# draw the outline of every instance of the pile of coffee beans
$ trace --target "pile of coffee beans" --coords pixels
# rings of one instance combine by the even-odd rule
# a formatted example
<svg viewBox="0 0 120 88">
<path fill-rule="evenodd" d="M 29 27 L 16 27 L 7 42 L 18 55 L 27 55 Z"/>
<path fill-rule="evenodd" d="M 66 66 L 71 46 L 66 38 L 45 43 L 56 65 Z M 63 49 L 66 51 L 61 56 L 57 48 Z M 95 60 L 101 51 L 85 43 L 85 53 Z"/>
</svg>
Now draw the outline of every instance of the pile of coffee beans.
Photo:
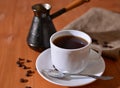
<svg viewBox="0 0 120 88">
<path fill-rule="evenodd" d="M 113 48 L 113 46 L 110 46 L 108 42 L 104 41 L 102 46 L 106 48 Z"/>
<path fill-rule="evenodd" d="M 113 48 L 113 46 L 110 46 L 108 42 L 106 41 L 104 41 L 100 44 L 98 40 L 93 38 L 92 39 L 92 43 L 98 45 L 102 45 L 103 48 Z"/>
<path fill-rule="evenodd" d="M 28 77 L 34 76 L 32 75 L 36 72 L 34 71 L 33 71 L 31 67 L 27 66 L 26 63 L 29 63 L 33 61 L 31 60 L 22 58 L 18 58 L 17 63 L 16 61 L 17 66 L 21 68 L 26 71 L 26 74 L 25 75 L 27 78 L 20 78 L 20 82 L 23 83 L 27 83 L 29 81 L 28 78 Z M 31 86 L 27 86 L 24 88 L 33 88 Z"/>
</svg>

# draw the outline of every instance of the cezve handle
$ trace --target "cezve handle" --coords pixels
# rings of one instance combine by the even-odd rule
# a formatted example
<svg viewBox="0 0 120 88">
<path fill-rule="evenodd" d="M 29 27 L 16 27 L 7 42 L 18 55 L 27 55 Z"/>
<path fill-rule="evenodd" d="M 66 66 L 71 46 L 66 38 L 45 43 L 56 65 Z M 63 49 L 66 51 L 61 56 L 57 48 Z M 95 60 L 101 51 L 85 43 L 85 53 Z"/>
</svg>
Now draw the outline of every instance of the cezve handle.
<svg viewBox="0 0 120 88">
<path fill-rule="evenodd" d="M 74 0 L 74 1 L 65 7 L 66 11 L 68 11 L 78 6 L 83 4 L 84 3 L 90 1 L 88 0 Z"/>
<path fill-rule="evenodd" d="M 56 12 L 51 15 L 51 17 L 52 19 L 70 10 L 76 7 L 85 3 L 86 2 L 91 1 L 89 0 L 74 0 L 74 1 L 65 7 Z"/>
</svg>

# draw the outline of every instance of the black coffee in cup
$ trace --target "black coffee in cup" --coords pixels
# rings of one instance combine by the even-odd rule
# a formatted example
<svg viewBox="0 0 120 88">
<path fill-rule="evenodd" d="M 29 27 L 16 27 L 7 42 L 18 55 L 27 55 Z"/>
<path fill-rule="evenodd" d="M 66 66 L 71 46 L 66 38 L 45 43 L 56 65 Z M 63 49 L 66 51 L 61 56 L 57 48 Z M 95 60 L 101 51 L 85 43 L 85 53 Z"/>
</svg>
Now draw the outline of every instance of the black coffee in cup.
<svg viewBox="0 0 120 88">
<path fill-rule="evenodd" d="M 81 48 L 87 45 L 89 43 L 87 41 L 82 38 L 70 35 L 65 35 L 67 36 L 62 36 L 55 39 L 53 42 L 56 46 L 67 49 L 74 49 Z"/>
</svg>

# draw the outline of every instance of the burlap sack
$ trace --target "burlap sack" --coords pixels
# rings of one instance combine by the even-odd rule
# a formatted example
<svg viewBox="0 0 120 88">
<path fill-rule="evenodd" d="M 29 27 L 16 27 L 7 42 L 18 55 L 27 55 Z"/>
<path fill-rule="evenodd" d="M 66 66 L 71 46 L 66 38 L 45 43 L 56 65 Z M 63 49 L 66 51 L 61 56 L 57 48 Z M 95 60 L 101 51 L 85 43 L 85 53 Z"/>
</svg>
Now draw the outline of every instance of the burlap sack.
<svg viewBox="0 0 120 88">
<path fill-rule="evenodd" d="M 83 31 L 87 33 L 92 37 L 93 43 L 92 43 L 93 45 L 101 47 L 102 51 L 102 55 L 106 56 L 113 59 L 117 59 L 120 58 L 120 14 L 100 8 L 91 8 L 91 9 L 80 17 L 63 28 L 65 30 L 72 29 L 79 30 Z"/>
</svg>

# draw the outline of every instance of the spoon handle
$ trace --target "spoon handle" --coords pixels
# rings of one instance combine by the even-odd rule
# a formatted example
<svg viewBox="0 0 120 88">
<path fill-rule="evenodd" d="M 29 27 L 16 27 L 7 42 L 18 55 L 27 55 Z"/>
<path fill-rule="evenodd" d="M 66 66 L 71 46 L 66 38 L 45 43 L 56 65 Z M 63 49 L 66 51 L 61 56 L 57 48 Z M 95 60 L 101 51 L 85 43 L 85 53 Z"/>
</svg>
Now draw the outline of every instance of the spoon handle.
<svg viewBox="0 0 120 88">
<path fill-rule="evenodd" d="M 98 76 L 94 75 L 82 74 L 69 74 L 71 75 L 75 75 L 79 76 L 77 75 L 85 76 L 97 79 L 105 80 L 109 80 L 114 78 L 111 76 Z"/>
<path fill-rule="evenodd" d="M 87 74 L 83 74 L 81 73 L 77 74 L 63 73 L 57 70 L 49 69 L 46 69 L 42 70 L 42 73 L 51 77 L 57 78 L 61 79 L 59 78 L 64 78 L 68 76 L 69 77 L 70 76 L 74 76 L 75 78 L 81 76 L 90 77 L 95 79 L 108 80 L 113 79 L 113 77 L 111 76 L 99 76 Z"/>
</svg>

